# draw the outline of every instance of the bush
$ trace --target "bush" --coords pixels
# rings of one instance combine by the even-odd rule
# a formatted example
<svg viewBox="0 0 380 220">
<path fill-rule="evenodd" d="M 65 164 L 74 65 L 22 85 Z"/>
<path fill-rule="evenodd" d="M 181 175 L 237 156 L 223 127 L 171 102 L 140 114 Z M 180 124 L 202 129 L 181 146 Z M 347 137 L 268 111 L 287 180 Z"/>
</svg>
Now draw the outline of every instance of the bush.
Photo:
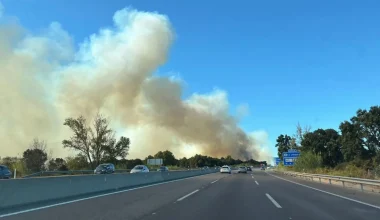
<svg viewBox="0 0 380 220">
<path fill-rule="evenodd" d="M 312 172 L 317 169 L 322 167 L 323 161 L 322 162 L 322 157 L 311 152 L 302 152 L 299 158 L 298 157 L 294 164 L 294 170 L 300 172 Z"/>
</svg>

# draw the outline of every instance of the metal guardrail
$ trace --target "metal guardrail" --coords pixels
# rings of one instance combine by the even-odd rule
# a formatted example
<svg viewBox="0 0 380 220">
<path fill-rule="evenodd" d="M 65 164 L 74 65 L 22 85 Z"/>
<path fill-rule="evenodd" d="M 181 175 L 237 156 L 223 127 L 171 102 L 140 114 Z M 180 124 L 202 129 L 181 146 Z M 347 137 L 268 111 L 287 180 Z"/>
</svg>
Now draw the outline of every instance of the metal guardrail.
<svg viewBox="0 0 380 220">
<path fill-rule="evenodd" d="M 357 188 L 359 187 L 361 191 L 365 191 L 376 192 L 380 193 L 380 180 L 367 179 L 359 178 L 355 178 L 339 176 L 326 175 L 318 174 L 311 174 L 307 173 L 291 172 L 286 171 L 281 173 L 292 176 L 299 177 L 306 179 L 311 179 L 313 182 L 315 178 L 316 179 L 322 184 L 322 180 L 328 180 L 328 183 L 332 185 L 340 185 L 343 187 L 353 188 Z"/>
</svg>

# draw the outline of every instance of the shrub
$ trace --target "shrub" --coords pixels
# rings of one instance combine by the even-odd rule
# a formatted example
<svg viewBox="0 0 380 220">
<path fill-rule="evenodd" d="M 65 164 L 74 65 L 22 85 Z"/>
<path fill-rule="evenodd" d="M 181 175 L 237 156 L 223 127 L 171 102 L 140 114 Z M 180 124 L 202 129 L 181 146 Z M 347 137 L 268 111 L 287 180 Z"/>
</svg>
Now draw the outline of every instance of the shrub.
<svg viewBox="0 0 380 220">
<path fill-rule="evenodd" d="M 295 162 L 294 166 L 294 170 L 300 172 L 312 172 L 317 169 L 322 167 L 322 157 L 311 152 L 309 152 L 305 151 L 307 152 L 302 152 Z"/>
</svg>

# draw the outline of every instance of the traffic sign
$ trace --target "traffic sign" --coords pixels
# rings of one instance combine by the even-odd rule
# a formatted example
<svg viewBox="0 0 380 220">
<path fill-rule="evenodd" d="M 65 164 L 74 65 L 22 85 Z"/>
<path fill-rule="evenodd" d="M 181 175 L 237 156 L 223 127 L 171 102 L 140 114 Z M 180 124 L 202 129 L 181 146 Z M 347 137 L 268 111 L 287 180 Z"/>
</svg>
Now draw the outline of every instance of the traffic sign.
<svg viewBox="0 0 380 220">
<path fill-rule="evenodd" d="M 295 150 L 291 149 L 287 152 L 283 152 L 283 162 L 284 166 L 293 166 L 294 164 L 294 163 L 300 155 L 300 152 L 299 152 Z"/>
<path fill-rule="evenodd" d="M 300 153 L 298 152 L 283 152 L 283 157 L 299 157 Z"/>
<path fill-rule="evenodd" d="M 279 157 L 276 157 L 274 158 L 275 160 L 276 167 L 277 166 L 280 164 L 281 160 Z"/>
</svg>

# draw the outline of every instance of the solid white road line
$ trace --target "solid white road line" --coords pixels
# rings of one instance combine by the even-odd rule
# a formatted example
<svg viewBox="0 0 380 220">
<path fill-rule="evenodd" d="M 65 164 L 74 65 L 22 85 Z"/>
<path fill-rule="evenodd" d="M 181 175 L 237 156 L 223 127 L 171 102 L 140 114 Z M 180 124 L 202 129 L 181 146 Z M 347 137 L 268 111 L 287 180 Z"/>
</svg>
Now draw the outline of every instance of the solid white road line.
<svg viewBox="0 0 380 220">
<path fill-rule="evenodd" d="M 212 182 L 210 183 L 212 184 L 220 180 L 218 179 Z"/>
<path fill-rule="evenodd" d="M 177 200 L 178 202 L 181 201 L 186 198 L 199 191 L 199 189 L 196 190 L 182 197 Z"/>
<path fill-rule="evenodd" d="M 298 185 L 321 192 L 327 194 L 344 199 L 351 201 L 368 206 L 378 209 L 380 209 L 380 206 L 378 206 L 364 202 L 357 200 L 353 199 L 343 196 L 326 191 L 322 190 L 306 185 L 289 180 L 288 180 L 284 178 L 279 177 L 275 175 L 273 175 L 267 172 L 267 174 L 276 178 L 281 179 L 285 181 L 291 182 L 292 183 Z"/>
<path fill-rule="evenodd" d="M 4 214 L 0 215 L 0 218 L 16 215 L 35 211 L 49 208 L 64 205 L 82 201 L 98 198 L 121 193 L 147 188 L 149 187 L 161 185 L 169 183 L 176 182 L 188 179 L 199 177 L 204 175 L 199 175 L 201 176 L 195 176 L 181 179 L 173 180 L 165 182 L 153 184 L 145 186 L 138 187 L 130 189 L 123 190 L 115 192 L 102 194 L 100 195 L 92 196 L 84 198 L 68 201 L 40 207 L 28 209 L 20 211 Z"/>
<path fill-rule="evenodd" d="M 256 181 L 254 182 L 258 185 L 260 184 Z"/>
<path fill-rule="evenodd" d="M 271 202 L 278 208 L 282 208 L 268 193 L 266 193 L 266 195 Z"/>
</svg>

